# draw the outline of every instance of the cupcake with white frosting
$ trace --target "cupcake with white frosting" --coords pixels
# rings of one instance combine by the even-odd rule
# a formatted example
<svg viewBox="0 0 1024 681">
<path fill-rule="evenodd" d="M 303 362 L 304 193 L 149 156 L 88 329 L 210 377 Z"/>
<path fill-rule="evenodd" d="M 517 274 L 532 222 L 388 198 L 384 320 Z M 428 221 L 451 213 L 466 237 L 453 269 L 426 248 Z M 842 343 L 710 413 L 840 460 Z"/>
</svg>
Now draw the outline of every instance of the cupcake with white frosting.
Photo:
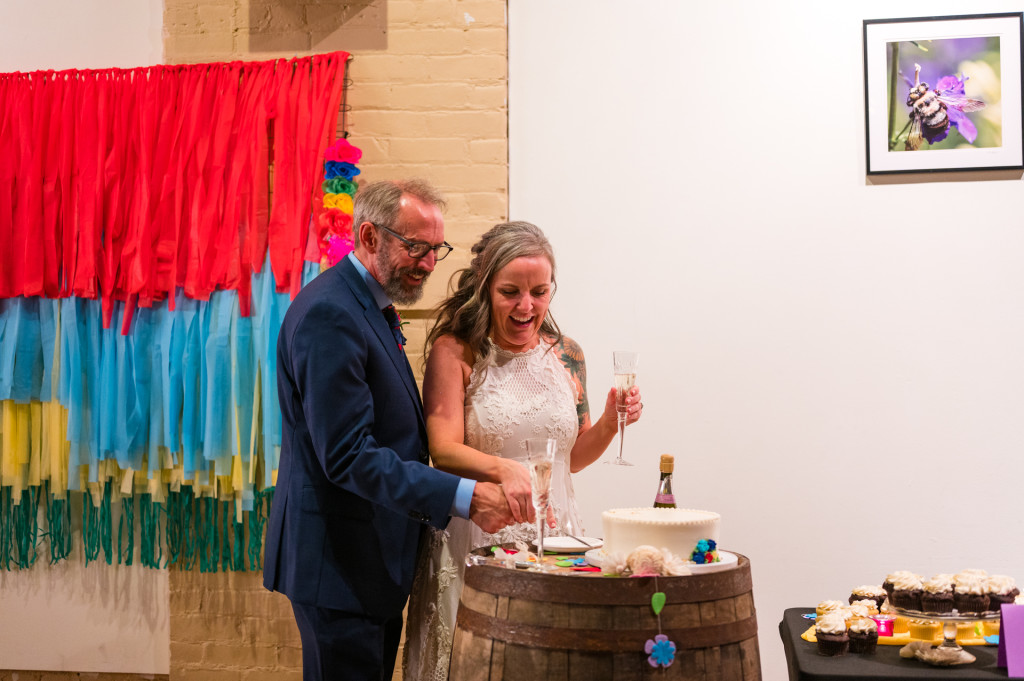
<svg viewBox="0 0 1024 681">
<path fill-rule="evenodd" d="M 849 649 L 850 653 L 870 654 L 876 652 L 876 647 L 878 639 L 878 630 L 876 622 L 868 618 L 856 618 L 850 622 L 848 627 Z"/>
<path fill-rule="evenodd" d="M 984 582 L 987 593 L 989 597 L 989 609 L 1000 613 L 1002 604 L 1013 604 L 1015 600 L 1020 594 L 1020 589 L 1016 586 L 1014 578 L 1003 575 L 994 575 L 986 578 Z"/>
<path fill-rule="evenodd" d="M 952 580 L 945 575 L 937 575 L 922 584 L 921 606 L 924 612 L 940 614 L 950 613 L 953 609 L 954 601 Z"/>
<path fill-rule="evenodd" d="M 960 614 L 969 613 L 980 613 L 989 609 L 989 598 L 984 580 L 980 577 L 965 577 L 958 580 L 954 588 L 954 607 Z"/>
<path fill-rule="evenodd" d="M 887 595 L 886 589 L 879 585 L 862 585 L 852 589 L 848 602 L 852 603 L 859 600 L 868 599 L 874 600 L 877 607 L 881 607 Z"/>
<path fill-rule="evenodd" d="M 815 634 L 819 654 L 827 656 L 838 656 L 846 654 L 849 649 L 850 640 L 847 633 L 846 620 L 840 613 L 832 612 L 816 619 L 815 628 Z"/>
<path fill-rule="evenodd" d="M 915 573 L 905 570 L 900 570 L 888 574 L 882 585 L 891 601 L 894 585 L 894 581 L 898 578 L 905 576 L 914 576 Z"/>
<path fill-rule="evenodd" d="M 863 607 L 866 611 L 868 616 L 879 615 L 880 610 L 875 600 L 869 599 L 865 599 L 861 600 L 857 600 L 850 603 L 850 607 L 859 606 Z"/>
<path fill-rule="evenodd" d="M 890 595 L 890 601 L 895 607 L 907 610 L 921 611 L 922 581 L 918 575 L 911 573 L 905 573 L 893 576 L 892 582 L 893 589 Z"/>
<path fill-rule="evenodd" d="M 837 600 L 825 600 L 820 602 L 816 607 L 816 616 L 820 617 L 824 615 L 844 607 L 844 602 Z"/>
</svg>

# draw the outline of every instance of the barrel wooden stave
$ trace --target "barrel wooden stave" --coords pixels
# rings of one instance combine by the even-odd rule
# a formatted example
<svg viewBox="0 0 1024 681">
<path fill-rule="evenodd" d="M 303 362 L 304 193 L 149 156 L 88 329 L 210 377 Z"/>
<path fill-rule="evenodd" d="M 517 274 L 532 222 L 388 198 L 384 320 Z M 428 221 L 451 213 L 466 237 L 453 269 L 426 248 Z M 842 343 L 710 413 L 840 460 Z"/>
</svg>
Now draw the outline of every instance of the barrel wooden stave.
<svg viewBox="0 0 1024 681">
<path fill-rule="evenodd" d="M 748 560 L 743 557 L 732 575 L 725 572 L 679 578 L 632 578 L 613 585 L 605 581 L 619 578 L 575 577 L 505 571 L 488 565 L 470 568 L 461 601 L 450 675 L 451 681 L 511 681 L 543 679 L 554 681 L 613 679 L 617 681 L 651 681 L 673 679 L 688 681 L 757 681 L 761 678 L 755 616 Z M 644 642 L 658 633 L 658 619 L 650 607 L 650 597 L 657 589 L 667 593 L 667 603 L 661 614 L 661 630 L 678 645 L 674 663 L 666 669 L 650 667 L 643 652 Z"/>
</svg>

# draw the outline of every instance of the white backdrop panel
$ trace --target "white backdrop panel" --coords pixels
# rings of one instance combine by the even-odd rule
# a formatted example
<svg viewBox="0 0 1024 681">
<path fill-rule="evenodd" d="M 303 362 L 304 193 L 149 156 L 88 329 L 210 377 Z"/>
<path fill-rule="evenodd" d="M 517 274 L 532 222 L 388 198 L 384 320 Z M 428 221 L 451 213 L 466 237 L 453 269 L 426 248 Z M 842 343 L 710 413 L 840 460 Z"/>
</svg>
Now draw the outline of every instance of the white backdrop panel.
<svg viewBox="0 0 1024 681">
<path fill-rule="evenodd" d="M 600 535 L 602 509 L 653 503 L 660 453 L 676 455 L 676 496 L 680 504 L 722 512 L 723 547 L 751 557 L 765 681 L 787 678 L 777 627 L 784 608 L 838 598 L 899 568 L 929 574 L 978 567 L 1024 579 L 1020 489 L 1024 471 L 1024 244 L 1021 179 L 929 181 L 874 185 L 866 181 L 861 38 L 863 20 L 983 11 L 952 2 L 754 2 L 712 3 L 513 0 L 510 4 L 510 217 L 537 222 L 554 242 L 560 271 L 553 311 L 565 332 L 581 343 L 588 360 L 589 393 L 594 407 L 611 384 L 611 350 L 638 349 L 645 419 L 627 432 L 625 456 L 638 466 L 624 469 L 597 463 L 577 476 L 575 485 L 589 534 Z M 984 12 L 1021 11 L 1022 2 L 991 2 Z"/>
</svg>

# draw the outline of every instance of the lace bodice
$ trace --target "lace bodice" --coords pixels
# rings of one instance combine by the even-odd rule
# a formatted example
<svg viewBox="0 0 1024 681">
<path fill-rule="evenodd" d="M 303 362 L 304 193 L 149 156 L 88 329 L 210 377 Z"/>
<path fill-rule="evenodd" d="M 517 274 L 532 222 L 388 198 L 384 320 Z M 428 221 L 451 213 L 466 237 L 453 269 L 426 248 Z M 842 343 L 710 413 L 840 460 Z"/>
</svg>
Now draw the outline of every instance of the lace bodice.
<svg viewBox="0 0 1024 681">
<path fill-rule="evenodd" d="M 582 531 L 569 472 L 569 455 L 578 434 L 575 385 L 556 352 L 543 343 L 524 353 L 512 353 L 492 345 L 492 352 L 474 363 L 466 391 L 465 406 L 465 443 L 482 452 L 521 461 L 525 464 L 527 460 L 526 439 L 534 437 L 552 437 L 558 442 L 551 497 L 559 527 L 553 534 L 570 533 L 580 535 Z M 518 540 L 528 541 L 536 537 L 536 528 L 526 525 L 508 527 L 493 535 L 488 535 L 474 526 L 473 547 Z"/>
<path fill-rule="evenodd" d="M 578 432 L 575 388 L 571 377 L 554 351 L 545 344 L 523 353 L 511 353 L 495 347 L 487 357 L 478 360 L 472 368 L 464 406 L 466 444 L 485 453 L 527 462 L 526 440 L 532 437 L 553 437 L 559 442 L 552 478 L 551 501 L 556 512 L 557 530 L 548 530 L 548 535 L 567 534 L 583 535 L 570 476 L 568 458 Z M 421 554 L 408 609 L 408 625 L 403 662 L 404 678 L 426 681 L 443 681 L 447 680 L 456 615 L 463 582 L 466 555 L 473 548 L 509 543 L 530 543 L 536 536 L 536 525 L 513 525 L 491 536 L 468 520 L 454 516 L 445 531 L 431 530 L 429 543 Z"/>
</svg>

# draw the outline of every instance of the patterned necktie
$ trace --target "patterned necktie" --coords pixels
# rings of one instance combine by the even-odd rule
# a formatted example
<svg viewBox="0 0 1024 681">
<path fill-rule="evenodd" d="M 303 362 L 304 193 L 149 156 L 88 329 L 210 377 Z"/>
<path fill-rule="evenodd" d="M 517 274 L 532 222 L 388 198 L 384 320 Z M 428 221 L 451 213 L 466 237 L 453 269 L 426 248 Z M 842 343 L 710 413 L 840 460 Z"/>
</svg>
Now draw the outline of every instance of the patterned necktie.
<svg viewBox="0 0 1024 681">
<path fill-rule="evenodd" d="M 394 305 L 389 305 L 382 309 L 385 318 L 388 322 L 390 326 L 396 341 L 400 350 L 404 348 L 406 341 L 401 329 L 401 323 L 400 318 Z"/>
</svg>

